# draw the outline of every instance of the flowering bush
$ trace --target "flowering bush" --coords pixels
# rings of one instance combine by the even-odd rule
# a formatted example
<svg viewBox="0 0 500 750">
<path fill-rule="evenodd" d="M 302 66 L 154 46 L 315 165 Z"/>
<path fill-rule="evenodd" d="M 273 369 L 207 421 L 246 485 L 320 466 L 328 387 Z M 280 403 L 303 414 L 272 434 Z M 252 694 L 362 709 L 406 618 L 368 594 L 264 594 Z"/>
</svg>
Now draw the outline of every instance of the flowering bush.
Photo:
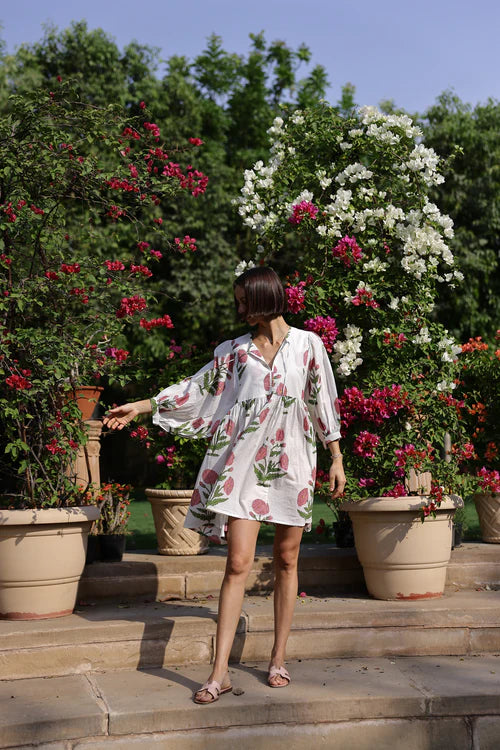
<svg viewBox="0 0 500 750">
<path fill-rule="evenodd" d="M 131 486 L 117 483 L 105 483 L 97 490 L 89 492 L 88 501 L 98 505 L 100 512 L 100 517 L 92 524 L 91 533 L 96 535 L 101 534 L 105 535 L 124 534 L 127 532 L 127 525 L 131 514 L 128 508 L 130 504 L 129 497 Z"/>
<path fill-rule="evenodd" d="M 288 277 L 288 307 L 298 324 L 317 332 L 330 353 L 342 393 L 340 400 L 344 454 L 348 476 L 347 495 L 352 499 L 375 495 L 396 496 L 408 494 L 407 480 L 412 468 L 418 475 L 431 469 L 435 484 L 434 495 L 456 488 L 459 481 L 457 461 L 444 461 L 445 432 L 451 432 L 457 452 L 465 441 L 453 392 L 456 386 L 459 347 L 444 328 L 431 320 L 438 288 L 462 280 L 446 241 L 453 236 L 452 222 L 428 199 L 431 189 L 442 182 L 437 154 L 420 143 L 421 133 L 408 116 L 385 115 L 370 106 L 343 118 L 325 104 L 311 110 L 294 112 L 287 121 L 277 117 L 271 130 L 271 156 L 266 165 L 261 161 L 245 172 L 245 183 L 238 201 L 242 221 L 254 230 L 260 258 L 294 258 L 296 272 Z"/>
<path fill-rule="evenodd" d="M 457 453 L 457 459 L 461 464 L 465 473 L 472 478 L 472 491 L 483 492 L 500 492 L 500 442 L 498 438 L 498 427 L 500 423 L 500 347 L 492 352 L 490 346 L 480 337 L 476 337 L 463 344 L 460 359 L 461 370 L 458 394 L 462 399 L 462 416 L 470 441 Z M 497 342 L 500 341 L 500 329 L 497 333 Z"/>
<path fill-rule="evenodd" d="M 207 178 L 192 166 L 180 167 L 183 150 L 192 152 L 193 144 L 175 148 L 175 163 L 161 144 L 159 128 L 142 117 L 132 121 L 117 107 L 102 109 L 80 102 L 69 86 L 60 83 L 52 93 L 42 91 L 13 98 L 9 114 L 0 121 L 0 405 L 2 427 L 1 452 L 5 457 L 0 468 L 6 492 L 2 504 L 40 507 L 55 505 L 67 506 L 82 501 L 73 483 L 72 468 L 78 447 L 87 440 L 74 397 L 75 388 L 106 376 L 121 382 L 130 359 L 122 334 L 126 326 L 135 326 L 146 336 L 155 327 L 173 328 L 169 315 L 153 319 L 147 312 L 152 299 L 146 286 L 162 253 L 153 246 L 179 251 L 176 243 L 165 236 L 159 206 L 183 190 L 196 195 L 205 190 Z M 184 237 L 183 243 L 195 250 L 193 238 Z"/>
</svg>

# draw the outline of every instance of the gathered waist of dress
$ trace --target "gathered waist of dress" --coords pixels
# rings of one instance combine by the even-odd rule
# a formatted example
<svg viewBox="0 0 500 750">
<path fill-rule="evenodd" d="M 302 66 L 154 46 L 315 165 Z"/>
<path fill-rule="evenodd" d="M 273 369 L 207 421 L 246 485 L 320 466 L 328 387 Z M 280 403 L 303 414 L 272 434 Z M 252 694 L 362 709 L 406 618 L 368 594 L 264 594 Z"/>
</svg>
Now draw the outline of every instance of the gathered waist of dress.
<svg viewBox="0 0 500 750">
<path fill-rule="evenodd" d="M 272 401 L 280 400 L 286 408 L 287 407 L 298 402 L 306 406 L 305 401 L 299 397 L 281 393 L 272 392 L 266 395 L 261 395 L 254 397 L 238 399 L 235 404 L 247 410 L 258 405 L 264 406 Z"/>
</svg>

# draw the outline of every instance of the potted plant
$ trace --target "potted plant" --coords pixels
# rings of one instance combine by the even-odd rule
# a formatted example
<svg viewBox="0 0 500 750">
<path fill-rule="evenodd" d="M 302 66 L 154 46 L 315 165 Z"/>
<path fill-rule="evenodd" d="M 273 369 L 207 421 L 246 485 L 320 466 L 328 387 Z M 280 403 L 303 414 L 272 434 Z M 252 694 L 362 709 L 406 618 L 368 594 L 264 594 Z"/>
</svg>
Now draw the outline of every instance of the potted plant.
<svg viewBox="0 0 500 750">
<path fill-rule="evenodd" d="M 155 488 L 147 488 L 145 493 L 151 505 L 157 540 L 159 555 L 185 555 L 202 554 L 208 551 L 208 541 L 206 537 L 184 527 L 184 521 L 193 498 L 193 489 L 198 468 L 201 464 L 206 447 L 201 440 L 194 442 L 178 437 L 176 442 L 166 440 L 158 434 L 158 441 L 163 441 L 157 447 L 155 460 L 165 478 L 156 484 Z"/>
<path fill-rule="evenodd" d="M 128 521 L 131 513 L 128 509 L 130 503 L 130 494 L 131 486 L 118 483 L 105 483 L 99 489 L 88 491 L 99 509 L 99 516 L 93 523 L 89 534 L 86 564 L 97 561 L 108 562 L 117 562 L 121 561 L 125 550 Z"/>
<path fill-rule="evenodd" d="M 459 386 L 459 393 L 463 400 L 462 416 L 469 438 L 468 450 L 460 456 L 464 472 L 468 479 L 468 488 L 474 500 L 479 519 L 483 541 L 490 543 L 500 543 L 500 445 L 497 437 L 500 420 L 500 348 L 491 347 L 479 337 L 475 337 L 463 345 L 460 360 L 461 368 Z M 496 342 L 500 341 L 500 331 L 497 331 Z"/>
<path fill-rule="evenodd" d="M 149 321 L 147 283 L 152 274 L 149 264 L 158 262 L 162 253 L 152 247 L 175 248 L 162 227 L 159 203 L 184 190 L 193 191 L 193 184 L 162 148 L 158 126 L 146 120 L 140 106 L 136 119 L 114 107 L 101 108 L 82 102 L 67 83 L 54 80 L 53 91 L 39 91 L 10 98 L 9 113 L 0 120 L 0 442 L 2 493 L 0 500 L 0 616 L 16 618 L 65 615 L 73 610 L 78 580 L 84 565 L 87 532 L 100 511 L 75 484 L 75 458 L 88 437 L 76 397 L 81 386 L 124 380 L 130 353 L 123 348 L 125 326 L 136 326 L 145 333 L 152 327 L 173 325 L 168 316 Z M 59 578 L 63 595 L 53 602 L 48 594 L 56 592 Z M 41 548 L 41 543 L 51 540 L 57 545 L 52 552 Z M 70 566 L 66 558 L 73 548 L 74 560 Z M 39 532 L 42 523 L 48 523 L 48 533 Z"/>
<path fill-rule="evenodd" d="M 288 277 L 287 296 L 291 322 L 317 333 L 330 353 L 340 392 L 344 463 L 348 480 L 343 508 L 352 518 L 358 555 L 368 570 L 373 553 L 364 554 L 365 537 L 374 542 L 386 561 L 372 565 L 382 569 L 415 528 L 429 543 L 409 542 L 410 555 L 432 549 L 438 528 L 442 534 L 439 579 L 431 585 L 424 575 L 420 584 L 397 583 L 384 593 L 370 587 L 374 595 L 395 598 L 441 594 L 451 546 L 452 516 L 461 499 L 456 496 L 462 481 L 456 457 L 466 444 L 454 394 L 458 374 L 457 359 L 460 347 L 432 315 L 440 285 L 454 285 L 462 279 L 446 241 L 453 236 L 452 221 L 429 199 L 433 187 L 442 181 L 437 154 L 421 142 L 421 131 L 408 116 L 384 114 L 369 106 L 344 115 L 323 103 L 317 107 L 276 118 L 270 132 L 272 152 L 267 163 L 260 161 L 245 173 L 245 184 L 238 202 L 242 221 L 256 233 L 257 256 L 288 268 L 294 262 L 296 271 Z M 402 532 L 401 517 L 394 517 L 398 532 L 362 532 L 371 516 L 382 512 L 386 518 L 402 507 L 411 519 Z M 452 434 L 453 455 L 445 456 L 445 433 Z M 415 561 L 397 562 L 398 567 L 411 569 Z M 437 570 L 435 558 L 429 560 L 430 570 Z"/>
</svg>

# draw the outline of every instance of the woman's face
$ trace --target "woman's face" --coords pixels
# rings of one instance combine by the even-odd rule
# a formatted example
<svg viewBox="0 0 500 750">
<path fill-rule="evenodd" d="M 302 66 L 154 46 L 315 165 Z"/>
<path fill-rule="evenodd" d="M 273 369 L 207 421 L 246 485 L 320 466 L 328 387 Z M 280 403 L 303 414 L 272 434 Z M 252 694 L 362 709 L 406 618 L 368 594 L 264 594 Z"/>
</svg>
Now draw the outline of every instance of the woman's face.
<svg viewBox="0 0 500 750">
<path fill-rule="evenodd" d="M 253 316 L 247 316 L 247 304 L 244 290 L 242 287 L 236 286 L 234 289 L 234 294 L 237 305 L 237 313 L 239 317 L 247 322 L 251 325 L 255 325 L 257 321 Z"/>
</svg>

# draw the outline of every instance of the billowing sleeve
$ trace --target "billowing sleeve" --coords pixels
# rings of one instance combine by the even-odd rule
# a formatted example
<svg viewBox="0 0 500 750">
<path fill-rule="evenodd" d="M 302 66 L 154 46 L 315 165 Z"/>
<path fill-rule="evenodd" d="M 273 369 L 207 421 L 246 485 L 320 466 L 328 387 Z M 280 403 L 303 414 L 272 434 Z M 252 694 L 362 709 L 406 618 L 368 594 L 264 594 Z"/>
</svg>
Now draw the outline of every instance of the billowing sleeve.
<svg viewBox="0 0 500 750">
<path fill-rule="evenodd" d="M 340 419 L 338 395 L 335 381 L 330 361 L 324 345 L 319 336 L 311 332 L 310 341 L 309 363 L 305 393 L 305 398 L 314 427 L 317 435 L 325 447 L 330 442 L 340 439 L 341 435 L 340 428 Z"/>
<path fill-rule="evenodd" d="M 234 352 L 228 351 L 228 347 L 222 344 L 214 351 L 214 359 L 199 370 L 196 374 L 168 387 L 151 399 L 153 423 L 166 431 L 188 438 L 206 438 L 211 436 L 213 424 L 231 409 L 235 402 L 235 392 L 233 372 L 234 364 Z"/>
</svg>

